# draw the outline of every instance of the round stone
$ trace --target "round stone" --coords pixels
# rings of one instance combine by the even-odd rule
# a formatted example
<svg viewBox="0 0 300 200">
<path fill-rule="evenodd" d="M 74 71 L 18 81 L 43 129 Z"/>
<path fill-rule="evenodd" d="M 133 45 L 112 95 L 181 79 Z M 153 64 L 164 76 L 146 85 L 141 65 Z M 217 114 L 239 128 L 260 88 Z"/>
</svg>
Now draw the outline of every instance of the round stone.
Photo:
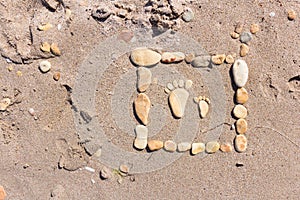
<svg viewBox="0 0 300 200">
<path fill-rule="evenodd" d="M 225 153 L 232 152 L 232 145 L 228 143 L 225 143 L 220 145 L 220 150 Z"/>
<path fill-rule="evenodd" d="M 223 63 L 224 63 L 226 56 L 225 54 L 220 54 L 212 56 L 212 58 L 211 59 L 214 64 L 219 65 Z"/>
<path fill-rule="evenodd" d="M 207 67 L 209 66 L 211 61 L 211 57 L 209 56 L 197 56 L 191 63 L 192 66 L 196 68 L 203 67 Z"/>
<path fill-rule="evenodd" d="M 164 145 L 162 141 L 156 140 L 149 140 L 148 143 L 148 147 L 150 151 L 155 151 L 160 149 L 163 148 L 163 144 Z"/>
<path fill-rule="evenodd" d="M 252 39 L 252 34 L 249 32 L 245 32 L 241 33 L 240 37 L 240 41 L 243 43 L 247 43 L 251 41 Z"/>
<path fill-rule="evenodd" d="M 246 139 L 245 135 L 237 135 L 234 140 L 234 146 L 236 151 L 240 153 L 245 152 L 247 148 L 247 137 Z"/>
<path fill-rule="evenodd" d="M 214 153 L 218 151 L 220 147 L 220 144 L 216 141 L 211 141 L 207 143 L 206 142 L 206 146 L 205 149 L 207 153 Z"/>
<path fill-rule="evenodd" d="M 235 95 L 235 99 L 238 104 L 243 104 L 247 102 L 249 97 L 248 94 L 247 90 L 243 87 L 239 88 L 238 88 Z"/>
<path fill-rule="evenodd" d="M 151 66 L 155 65 L 160 62 L 161 58 L 161 55 L 158 53 L 152 50 L 145 48 L 137 48 L 131 52 L 131 54 L 130 58 L 133 63 L 138 66 Z"/>
<path fill-rule="evenodd" d="M 239 22 L 238 22 L 235 27 L 235 32 L 239 34 L 242 32 L 244 24 L 243 26 L 243 23 Z"/>
<path fill-rule="evenodd" d="M 186 54 L 185 57 L 185 61 L 188 65 L 189 64 L 194 60 L 195 56 L 195 54 L 193 53 L 188 53 L 190 54 Z"/>
<path fill-rule="evenodd" d="M 236 122 L 236 132 L 239 134 L 244 134 L 248 131 L 247 130 L 248 125 L 246 120 L 244 119 L 238 119 Z"/>
<path fill-rule="evenodd" d="M 236 118 L 240 119 L 241 118 L 246 118 L 248 113 L 247 108 L 242 105 L 238 104 L 240 105 L 236 105 L 233 110 L 233 114 Z"/>
<path fill-rule="evenodd" d="M 196 155 L 197 154 L 205 151 L 205 144 L 203 143 L 194 143 L 192 144 L 191 153 L 192 155 Z"/>
<path fill-rule="evenodd" d="M 233 39 L 236 39 L 240 37 L 240 35 L 239 34 L 235 32 L 231 32 L 230 35 Z"/>
<path fill-rule="evenodd" d="M 169 152 L 175 152 L 177 148 L 177 145 L 174 141 L 168 140 L 166 141 L 165 141 L 164 145 L 164 149 Z"/>
<path fill-rule="evenodd" d="M 0 111 L 5 111 L 7 108 L 11 103 L 11 99 L 7 98 L 3 98 L 0 102 Z"/>
<path fill-rule="evenodd" d="M 245 44 L 241 44 L 240 49 L 240 56 L 242 57 L 246 56 L 249 52 L 249 50 L 250 50 L 248 45 Z"/>
<path fill-rule="evenodd" d="M 297 16 L 296 12 L 293 10 L 288 10 L 287 14 L 288 12 L 288 19 L 291 20 L 295 20 L 295 19 Z"/>
<path fill-rule="evenodd" d="M 107 167 L 103 167 L 100 172 L 100 175 L 101 179 L 108 179 L 112 177 L 112 173 L 111 172 Z"/>
<path fill-rule="evenodd" d="M 56 82 L 57 81 L 60 79 L 60 72 L 56 72 L 53 74 L 53 78 Z"/>
<path fill-rule="evenodd" d="M 50 71 L 51 67 L 51 63 L 49 61 L 45 60 L 43 61 L 41 61 L 39 65 L 39 68 L 41 72 L 45 73 L 49 71 Z"/>
<path fill-rule="evenodd" d="M 225 62 L 229 64 L 233 64 L 234 63 L 234 59 L 232 55 L 227 55 L 225 59 Z"/>
<path fill-rule="evenodd" d="M 56 43 L 52 43 L 50 47 L 51 51 L 54 55 L 59 56 L 61 55 L 61 53 L 60 49 L 59 49 L 57 44 Z"/>
<path fill-rule="evenodd" d="M 248 68 L 247 64 L 244 60 L 238 59 L 238 61 L 237 59 L 233 65 L 232 69 L 233 77 L 235 83 L 237 87 L 243 87 L 246 83 L 248 79 Z"/>
<path fill-rule="evenodd" d="M 187 142 L 180 142 L 182 143 L 178 143 L 177 148 L 178 152 L 185 152 L 191 149 L 191 143 Z"/>
<path fill-rule="evenodd" d="M 129 167 L 127 165 L 123 164 L 122 163 L 119 167 L 120 172 L 127 174 L 129 173 Z"/>
<path fill-rule="evenodd" d="M 189 8 L 187 8 L 184 12 L 182 16 L 182 18 L 185 22 L 189 22 L 193 20 L 194 19 L 194 15 L 193 11 Z"/>
<path fill-rule="evenodd" d="M 251 24 L 250 28 L 250 32 L 253 34 L 256 34 L 259 30 L 259 25 L 257 24 Z"/>
</svg>

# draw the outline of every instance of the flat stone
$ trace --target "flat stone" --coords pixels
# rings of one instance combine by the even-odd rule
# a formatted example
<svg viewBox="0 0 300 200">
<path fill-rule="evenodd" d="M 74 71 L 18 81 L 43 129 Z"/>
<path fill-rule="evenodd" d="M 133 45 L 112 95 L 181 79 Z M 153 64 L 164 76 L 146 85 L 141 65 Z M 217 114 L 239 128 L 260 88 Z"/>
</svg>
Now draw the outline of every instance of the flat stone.
<svg viewBox="0 0 300 200">
<path fill-rule="evenodd" d="M 244 24 L 240 22 L 238 22 L 235 27 L 235 32 L 239 34 L 242 32 Z"/>
<path fill-rule="evenodd" d="M 206 142 L 206 146 L 205 149 L 207 153 L 214 153 L 218 151 L 220 147 L 220 144 L 216 141 L 211 141 L 207 143 Z"/>
<path fill-rule="evenodd" d="M 192 143 L 191 152 L 192 155 L 196 155 L 197 154 L 205 151 L 205 144 L 203 143 Z"/>
<path fill-rule="evenodd" d="M 239 88 L 238 88 L 235 95 L 235 99 L 238 104 L 243 104 L 247 102 L 249 98 L 247 90 L 243 87 Z"/>
<path fill-rule="evenodd" d="M 151 103 L 151 102 L 149 98 L 146 94 L 142 93 L 140 93 L 139 95 L 138 93 L 136 100 L 135 98 L 134 104 L 135 112 L 139 120 L 145 125 L 147 125 L 149 122 L 148 117 L 150 109 Z"/>
<path fill-rule="evenodd" d="M 183 88 L 185 85 L 184 79 L 183 81 L 182 79 L 178 81 L 178 86 L 179 88 Z"/>
<path fill-rule="evenodd" d="M 145 48 L 137 48 L 131 52 L 130 58 L 133 63 L 138 66 L 146 66 L 146 67 L 155 65 L 160 62 L 161 58 L 161 55 L 158 53 L 152 50 Z"/>
<path fill-rule="evenodd" d="M 169 99 L 168 97 L 170 107 L 174 116 L 177 118 L 179 118 L 183 117 L 185 110 L 186 103 L 188 99 L 189 95 L 189 93 L 186 89 L 182 88 L 176 88 L 176 89 L 170 92 L 169 95 Z M 186 88 L 190 86 L 189 83 L 188 84 L 186 80 L 185 87 Z"/>
<path fill-rule="evenodd" d="M 259 25 L 257 24 L 251 24 L 250 28 L 250 32 L 253 34 L 256 34 L 260 29 Z"/>
<path fill-rule="evenodd" d="M 182 62 L 180 61 L 184 60 L 185 56 L 185 54 L 181 52 L 164 52 L 163 54 L 162 52 L 161 58 L 161 62 L 166 63 L 173 63 Z"/>
<path fill-rule="evenodd" d="M 241 44 L 240 49 L 240 56 L 242 57 L 246 56 L 249 52 L 250 51 L 249 46 L 245 44 Z"/>
<path fill-rule="evenodd" d="M 229 64 L 233 64 L 234 63 L 234 59 L 232 55 L 227 55 L 225 59 L 225 62 Z"/>
<path fill-rule="evenodd" d="M 196 68 L 202 67 L 205 68 L 203 67 L 208 67 L 210 64 L 211 60 L 211 56 L 197 56 L 191 63 L 192 66 Z"/>
<path fill-rule="evenodd" d="M 233 110 L 233 114 L 236 118 L 241 119 L 242 117 L 242 119 L 247 117 L 248 112 L 246 108 L 247 107 L 242 106 L 244 105 L 238 104 L 240 105 L 235 105 L 234 109 Z"/>
<path fill-rule="evenodd" d="M 252 34 L 249 32 L 243 32 L 242 34 L 241 32 L 240 38 L 240 42 L 244 43 L 248 43 L 249 42 L 252 40 Z"/>
<path fill-rule="evenodd" d="M 112 177 L 112 173 L 111 170 L 106 167 L 103 167 L 100 172 L 100 175 L 101 179 L 108 179 Z"/>
<path fill-rule="evenodd" d="M 194 19 L 194 15 L 193 11 L 189 8 L 187 8 L 182 15 L 182 19 L 186 22 L 189 22 L 193 20 Z"/>
<path fill-rule="evenodd" d="M 187 142 L 182 142 L 177 144 L 177 148 L 178 152 L 185 152 L 190 150 L 191 148 L 191 143 Z"/>
<path fill-rule="evenodd" d="M 222 144 L 220 146 L 220 150 L 225 153 L 232 152 L 233 149 L 231 144 L 227 143 Z"/>
<path fill-rule="evenodd" d="M 164 149 L 169 152 L 175 152 L 177 148 L 177 145 L 174 141 L 168 140 L 166 141 L 165 141 L 164 145 Z"/>
<path fill-rule="evenodd" d="M 38 28 L 39 31 L 46 31 L 52 28 L 53 27 L 52 24 L 48 23 L 44 23 L 46 24 L 39 25 Z"/>
<path fill-rule="evenodd" d="M 244 119 L 238 119 L 236 122 L 236 132 L 239 134 L 244 134 L 246 133 L 248 128 L 248 124 L 246 120 Z"/>
<path fill-rule="evenodd" d="M 185 61 L 188 65 L 189 64 L 194 60 L 195 56 L 195 54 L 193 53 L 188 53 L 190 54 L 186 54 L 185 57 Z"/>
<path fill-rule="evenodd" d="M 134 143 L 134 147 L 141 150 L 146 148 L 147 144 L 148 132 L 148 128 L 145 126 L 141 125 L 137 125 L 135 129 L 136 139 L 135 137 Z"/>
<path fill-rule="evenodd" d="M 40 47 L 40 49 L 44 52 L 50 52 L 50 47 L 51 45 L 47 42 L 43 42 Z"/>
<path fill-rule="evenodd" d="M 51 52 L 55 55 L 58 56 L 62 55 L 61 54 L 61 52 L 57 44 L 56 43 L 52 43 L 50 47 Z"/>
<path fill-rule="evenodd" d="M 162 141 L 158 140 L 149 140 L 148 143 L 148 147 L 150 151 L 155 151 L 160 149 L 163 148 L 164 144 Z"/>
<path fill-rule="evenodd" d="M 3 98 L 0 102 L 0 111 L 5 111 L 11 103 L 11 99 L 9 98 Z"/>
<path fill-rule="evenodd" d="M 200 100 L 198 104 L 200 113 L 200 117 L 203 118 L 205 118 L 207 115 L 209 111 L 209 106 L 208 102 L 204 100 Z"/>
<path fill-rule="evenodd" d="M 234 140 L 234 146 L 236 151 L 240 153 L 245 152 L 247 148 L 247 137 L 246 139 L 245 135 L 236 135 L 235 139 Z"/>
<path fill-rule="evenodd" d="M 236 39 L 240 37 L 240 35 L 239 34 L 235 32 L 231 32 L 230 35 L 233 39 Z"/>
<path fill-rule="evenodd" d="M 215 55 L 211 57 L 211 59 L 214 64 L 219 65 L 223 63 L 224 63 L 226 56 L 225 54 L 217 54 L 219 55 Z"/>
<path fill-rule="evenodd" d="M 235 83 L 237 87 L 244 87 L 247 82 L 248 78 L 248 68 L 247 64 L 244 60 L 238 59 L 238 61 L 237 59 L 233 65 L 232 69 L 233 77 Z"/>
<path fill-rule="evenodd" d="M 139 67 L 137 70 L 137 87 L 139 92 L 145 92 L 147 90 L 151 83 L 152 75 L 151 71 L 147 68 L 143 67 Z"/>
<path fill-rule="evenodd" d="M 5 191 L 3 186 L 0 186 L 0 200 L 5 200 L 5 199 L 7 195 Z"/>
<path fill-rule="evenodd" d="M 49 71 L 50 71 L 51 67 L 51 63 L 49 61 L 45 60 L 43 61 L 41 61 L 39 65 L 39 68 L 41 72 L 45 73 Z"/>
<path fill-rule="evenodd" d="M 297 16 L 297 14 L 294 10 L 290 9 L 292 10 L 288 10 L 287 15 L 288 13 L 288 19 L 291 20 L 295 20 Z"/>
<path fill-rule="evenodd" d="M 120 172 L 127 174 L 129 173 L 129 167 L 127 165 L 123 164 L 122 163 L 119 167 Z"/>
</svg>

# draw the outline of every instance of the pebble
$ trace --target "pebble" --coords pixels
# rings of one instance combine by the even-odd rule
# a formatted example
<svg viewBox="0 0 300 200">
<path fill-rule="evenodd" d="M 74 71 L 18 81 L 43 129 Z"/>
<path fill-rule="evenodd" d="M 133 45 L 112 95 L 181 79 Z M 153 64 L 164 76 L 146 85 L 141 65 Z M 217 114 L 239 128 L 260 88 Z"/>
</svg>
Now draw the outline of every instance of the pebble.
<svg viewBox="0 0 300 200">
<path fill-rule="evenodd" d="M 235 139 L 234 140 L 234 146 L 236 151 L 240 153 L 245 152 L 247 148 L 247 137 L 246 139 L 245 135 L 236 135 Z"/>
<path fill-rule="evenodd" d="M 225 153 L 232 152 L 232 145 L 228 143 L 225 143 L 220 145 L 220 150 Z"/>
<path fill-rule="evenodd" d="M 92 173 L 96 172 L 95 171 L 95 169 L 87 166 L 85 166 L 84 169 Z"/>
<path fill-rule="evenodd" d="M 270 17 L 274 17 L 275 16 L 275 12 L 270 12 L 269 15 Z"/>
<path fill-rule="evenodd" d="M 239 34 L 235 32 L 231 32 L 230 35 L 233 39 L 236 39 L 240 37 L 240 35 Z"/>
<path fill-rule="evenodd" d="M 198 106 L 199 106 L 200 116 L 201 118 L 205 118 L 207 115 L 209 111 L 209 106 L 208 102 L 204 100 L 200 100 Z"/>
<path fill-rule="evenodd" d="M 192 143 L 191 152 L 194 156 L 195 155 L 197 154 L 205 151 L 205 144 L 203 143 Z"/>
<path fill-rule="evenodd" d="M 120 172 L 127 174 L 129 173 L 129 167 L 127 165 L 123 164 L 122 163 L 119 167 Z"/>
<path fill-rule="evenodd" d="M 40 25 L 38 27 L 39 32 L 40 31 L 46 31 L 52 28 L 53 27 L 52 24 L 48 23 Z"/>
<path fill-rule="evenodd" d="M 249 48 L 248 45 L 244 44 L 241 44 L 240 49 L 240 56 L 242 57 L 246 56 L 249 52 Z"/>
<path fill-rule="evenodd" d="M 50 44 L 47 42 L 43 42 L 40 47 L 40 49 L 44 52 L 50 52 Z"/>
<path fill-rule="evenodd" d="M 183 88 L 185 84 L 184 79 L 183 81 L 182 79 L 178 81 L 178 86 L 179 88 Z"/>
<path fill-rule="evenodd" d="M 225 59 L 225 62 L 229 64 L 233 64 L 234 63 L 234 59 L 232 55 L 227 55 Z"/>
<path fill-rule="evenodd" d="M 169 152 L 175 152 L 177 148 L 177 145 L 174 141 L 168 140 L 166 141 L 165 141 L 164 145 L 164 149 Z"/>
<path fill-rule="evenodd" d="M 224 54 L 220 54 L 212 56 L 212 58 L 211 59 L 214 64 L 219 65 L 223 63 L 224 63 L 225 59 L 226 59 L 226 55 Z"/>
<path fill-rule="evenodd" d="M 3 98 L 0 102 L 0 111 L 5 111 L 7 108 L 11 103 L 11 102 L 10 98 Z"/>
<path fill-rule="evenodd" d="M 207 67 L 209 66 L 211 61 L 211 57 L 209 56 L 197 56 L 191 63 L 192 66 L 197 68 L 202 67 Z"/>
<path fill-rule="evenodd" d="M 134 106 L 136 114 L 139 120 L 145 125 L 147 125 L 149 121 L 148 120 L 149 111 L 150 111 L 151 102 L 149 98 L 146 94 L 142 93 L 141 93 L 137 95 L 137 97 L 134 102 Z"/>
<path fill-rule="evenodd" d="M 35 110 L 33 108 L 29 108 L 28 111 L 31 116 L 34 116 L 35 114 Z"/>
<path fill-rule="evenodd" d="M 243 23 L 240 22 L 236 24 L 235 28 L 235 32 L 239 34 L 242 32 L 244 24 L 243 26 Z"/>
<path fill-rule="evenodd" d="M 0 186 L 0 200 L 5 200 L 5 199 L 7 195 L 5 191 L 3 186 Z"/>
<path fill-rule="evenodd" d="M 70 9 L 66 8 L 65 11 L 65 16 L 66 20 L 72 20 L 71 15 L 72 15 L 72 11 Z"/>
<path fill-rule="evenodd" d="M 243 32 L 242 34 L 241 32 L 240 38 L 240 42 L 244 43 L 248 43 L 249 42 L 252 40 L 252 34 L 249 32 Z"/>
<path fill-rule="evenodd" d="M 112 177 L 112 173 L 111 170 L 106 167 L 103 167 L 100 172 L 100 178 L 103 179 L 108 179 Z"/>
<path fill-rule="evenodd" d="M 39 68 L 41 72 L 45 73 L 49 71 L 50 71 L 51 67 L 51 63 L 49 61 L 45 60 L 43 61 L 41 61 L 39 65 Z"/>
<path fill-rule="evenodd" d="M 145 126 L 141 125 L 137 125 L 135 129 L 136 139 L 135 137 L 134 143 L 134 147 L 141 150 L 146 148 L 147 144 L 148 132 L 148 128 Z"/>
<path fill-rule="evenodd" d="M 162 52 L 161 58 L 161 62 L 166 63 L 173 63 L 182 62 L 180 61 L 184 60 L 185 56 L 185 54 L 181 52 L 164 52 L 163 54 Z"/>
<path fill-rule="evenodd" d="M 51 51 L 54 55 L 59 56 L 61 55 L 61 52 L 56 43 L 52 43 L 50 47 Z"/>
<path fill-rule="evenodd" d="M 160 62 L 161 58 L 161 55 L 158 53 L 152 50 L 145 48 L 137 48 L 131 52 L 131 54 L 130 58 L 133 63 L 138 66 L 152 66 Z"/>
<path fill-rule="evenodd" d="M 17 76 L 21 77 L 23 75 L 21 71 L 18 71 L 16 72 Z"/>
<path fill-rule="evenodd" d="M 191 88 L 192 84 L 193 84 L 192 80 L 187 80 L 185 84 L 185 89 L 187 89 Z"/>
<path fill-rule="evenodd" d="M 148 147 L 150 151 L 155 151 L 160 149 L 163 148 L 164 145 L 162 141 L 156 140 L 149 140 L 148 143 Z"/>
<path fill-rule="evenodd" d="M 235 61 L 232 68 L 233 78 L 235 83 L 237 87 L 244 87 L 247 82 L 248 78 L 248 68 L 247 63 L 243 60 L 239 59 Z"/>
<path fill-rule="evenodd" d="M 177 144 L 177 148 L 178 152 L 185 152 L 190 150 L 191 148 L 191 143 L 187 142 L 182 142 Z"/>
<path fill-rule="evenodd" d="M 256 34 L 259 30 L 260 29 L 258 24 L 251 24 L 250 28 L 250 32 L 253 34 Z"/>
<path fill-rule="evenodd" d="M 220 147 L 220 144 L 216 141 L 211 141 L 207 143 L 206 142 L 206 146 L 205 149 L 207 153 L 214 153 L 218 151 Z"/>
<path fill-rule="evenodd" d="M 145 92 L 147 90 L 151 83 L 152 75 L 151 71 L 147 68 L 143 67 L 139 67 L 137 70 L 137 87 L 139 92 Z"/>
<path fill-rule="evenodd" d="M 247 107 L 243 107 L 245 106 L 238 104 L 240 105 L 235 105 L 234 109 L 233 110 L 233 114 L 236 118 L 241 119 L 242 117 L 242 119 L 247 117 L 248 112 L 246 108 Z"/>
<path fill-rule="evenodd" d="M 291 20 L 295 20 L 295 19 L 297 16 L 296 12 L 293 10 L 288 10 L 287 14 L 288 12 L 288 19 Z"/>
<path fill-rule="evenodd" d="M 249 97 L 248 94 L 247 90 L 243 87 L 239 88 L 238 88 L 236 92 L 235 99 L 238 104 L 243 104 L 247 102 Z"/>
<path fill-rule="evenodd" d="M 185 57 L 185 61 L 188 65 L 189 64 L 194 60 L 195 56 L 195 54 L 193 53 L 188 53 L 190 54 L 186 54 Z"/>
<path fill-rule="evenodd" d="M 53 74 L 53 78 L 56 82 L 57 81 L 60 79 L 60 72 L 56 72 Z"/>
<path fill-rule="evenodd" d="M 187 8 L 182 15 L 182 19 L 186 22 L 189 22 L 193 20 L 194 19 L 194 15 L 193 11 L 189 8 Z"/>
<path fill-rule="evenodd" d="M 238 134 L 245 134 L 247 131 L 248 124 L 246 120 L 244 119 L 238 119 L 236 122 L 236 130 Z"/>
</svg>

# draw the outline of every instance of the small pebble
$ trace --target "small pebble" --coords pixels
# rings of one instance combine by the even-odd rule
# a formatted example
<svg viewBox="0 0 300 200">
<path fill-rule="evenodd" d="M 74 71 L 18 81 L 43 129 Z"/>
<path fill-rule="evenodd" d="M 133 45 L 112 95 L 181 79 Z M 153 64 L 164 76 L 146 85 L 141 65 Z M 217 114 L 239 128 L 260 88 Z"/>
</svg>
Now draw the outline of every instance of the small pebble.
<svg viewBox="0 0 300 200">
<path fill-rule="evenodd" d="M 33 108 L 29 108 L 28 112 L 29 112 L 30 115 L 34 116 L 35 114 L 35 110 Z"/>
<path fill-rule="evenodd" d="M 90 167 L 86 166 L 84 169 L 92 173 L 96 172 L 94 171 L 96 170 Z"/>
<path fill-rule="evenodd" d="M 185 83 L 185 89 L 188 89 L 192 87 L 193 81 L 191 80 L 187 80 Z"/>
<path fill-rule="evenodd" d="M 240 22 L 236 24 L 238 25 L 235 26 L 235 32 L 239 34 L 242 32 L 244 24 L 243 26 L 243 23 Z"/>
<path fill-rule="evenodd" d="M 60 79 L 60 72 L 56 72 L 53 74 L 53 78 L 56 82 L 57 81 Z"/>
<path fill-rule="evenodd" d="M 239 88 L 238 88 L 235 95 L 235 99 L 238 104 L 243 104 L 247 102 L 249 97 L 248 94 L 247 90 L 243 87 Z"/>
<path fill-rule="evenodd" d="M 18 71 L 16 72 L 17 76 L 21 77 L 23 75 L 21 71 Z"/>
<path fill-rule="evenodd" d="M 129 173 L 129 167 L 127 165 L 123 164 L 119 166 L 120 173 L 121 172 L 127 174 Z"/>
<path fill-rule="evenodd" d="M 0 111 L 6 111 L 7 107 L 11 104 L 11 102 L 10 98 L 3 98 L 0 102 Z"/>
<path fill-rule="evenodd" d="M 232 152 L 232 145 L 228 143 L 225 143 L 220 145 L 220 150 L 225 153 Z"/>
<path fill-rule="evenodd" d="M 40 47 L 40 49 L 44 52 L 50 52 L 50 44 L 47 42 L 43 42 Z"/>
<path fill-rule="evenodd" d="M 192 144 L 191 153 L 192 155 L 196 155 L 197 154 L 205 151 L 205 144 L 203 143 L 194 143 Z"/>
<path fill-rule="evenodd" d="M 195 54 L 193 53 L 188 53 L 190 54 L 186 54 L 185 57 L 185 61 L 188 65 L 189 64 L 194 60 L 195 56 Z"/>
<path fill-rule="evenodd" d="M 233 64 L 234 63 L 234 59 L 232 55 L 227 55 L 225 61 L 225 62 L 229 64 Z"/>
<path fill-rule="evenodd" d="M 169 152 L 175 152 L 177 148 L 177 145 L 174 141 L 168 140 L 166 141 L 165 141 L 164 145 L 164 149 Z"/>
<path fill-rule="evenodd" d="M 38 27 L 39 32 L 40 31 L 46 31 L 53 27 L 52 24 L 48 23 L 40 25 Z"/>
<path fill-rule="evenodd" d="M 61 52 L 56 43 L 52 43 L 50 47 L 51 51 L 54 55 L 59 56 L 61 55 Z"/>
<path fill-rule="evenodd" d="M 237 135 L 234 140 L 234 146 L 236 151 L 240 153 L 245 152 L 247 148 L 247 137 L 246 139 L 245 135 Z"/>
<path fill-rule="evenodd" d="M 182 142 L 177 144 L 177 148 L 178 152 L 185 152 L 190 150 L 191 148 L 191 143 L 187 142 Z"/>
<path fill-rule="evenodd" d="M 160 62 L 161 58 L 161 55 L 158 53 L 150 49 L 144 48 L 137 48 L 131 52 L 131 54 L 130 58 L 133 63 L 138 66 L 151 66 L 155 65 Z"/>
<path fill-rule="evenodd" d="M 150 151 L 155 151 L 160 149 L 163 148 L 164 145 L 162 141 L 156 140 L 149 140 L 148 143 L 148 147 Z"/>
<path fill-rule="evenodd" d="M 256 34 L 259 30 L 259 25 L 257 24 L 251 24 L 250 28 L 250 32 L 253 34 Z"/>
<path fill-rule="evenodd" d="M 236 132 L 239 134 L 245 134 L 247 132 L 248 124 L 246 120 L 244 119 L 238 119 L 236 122 Z"/>
<path fill-rule="evenodd" d="M 233 110 L 233 114 L 236 118 L 241 119 L 243 119 L 247 117 L 248 112 L 246 108 L 247 107 L 243 107 L 245 106 L 238 104 L 240 105 L 235 105 L 234 109 Z"/>
<path fill-rule="evenodd" d="M 166 63 L 176 63 L 181 61 L 184 60 L 185 56 L 185 54 L 181 52 L 164 52 L 163 54 L 162 52 L 161 58 L 161 62 Z"/>
<path fill-rule="evenodd" d="M 247 43 L 251 41 L 252 39 L 252 34 L 249 32 L 243 32 L 240 36 L 240 42 L 245 43 Z"/>
<path fill-rule="evenodd" d="M 112 173 L 111 170 L 106 167 L 103 167 L 100 172 L 100 177 L 103 179 L 108 179 L 112 177 Z"/>
<path fill-rule="evenodd" d="M 287 14 L 288 12 L 288 19 L 291 20 L 295 20 L 297 16 L 296 12 L 293 10 L 288 10 Z"/>
<path fill-rule="evenodd" d="M 183 88 L 185 84 L 184 79 L 183 81 L 182 79 L 178 81 L 178 86 L 179 88 Z"/>
<path fill-rule="evenodd" d="M 248 78 L 248 68 L 247 63 L 243 60 L 239 59 L 235 61 L 232 68 L 233 78 L 236 86 L 239 87 L 244 87 L 247 82 Z"/>
<path fill-rule="evenodd" d="M 3 186 L 0 186 L 0 200 L 5 200 L 5 199 L 7 195 L 5 191 Z"/>
<path fill-rule="evenodd" d="M 234 39 L 236 39 L 240 37 L 241 36 L 237 33 L 233 31 L 233 32 L 230 33 L 230 36 Z"/>
<path fill-rule="evenodd" d="M 225 59 L 226 59 L 226 55 L 224 54 L 220 54 L 212 56 L 212 58 L 211 59 L 214 64 L 219 65 L 223 63 L 224 63 Z"/>
<path fill-rule="evenodd" d="M 149 122 L 148 117 L 151 105 L 151 102 L 149 98 L 146 94 L 142 93 L 140 93 L 139 95 L 138 93 L 136 100 L 135 98 L 134 104 L 135 112 L 139 120 L 145 125 L 147 125 Z"/>
<path fill-rule="evenodd" d="M 194 19 L 194 15 L 193 11 L 189 8 L 185 10 L 182 16 L 182 18 L 185 22 L 189 22 L 193 20 Z"/>
<path fill-rule="evenodd" d="M 206 142 L 206 146 L 205 149 L 207 153 L 214 153 L 218 151 L 220 147 L 220 144 L 216 141 L 211 141 L 207 143 Z"/>
<path fill-rule="evenodd" d="M 72 20 L 71 17 L 72 11 L 70 9 L 66 8 L 65 10 L 65 14 L 66 20 Z"/>
<path fill-rule="evenodd" d="M 191 63 L 192 66 L 196 68 L 203 67 L 208 67 L 210 64 L 211 60 L 211 56 L 197 56 Z"/>
<path fill-rule="evenodd" d="M 49 61 L 45 60 L 43 61 L 41 61 L 39 65 L 39 67 L 40 71 L 44 73 L 48 72 L 51 68 L 51 63 Z"/>
<path fill-rule="evenodd" d="M 143 67 L 139 67 L 137 70 L 137 87 L 139 92 L 145 92 L 147 90 L 151 83 L 152 75 L 151 71 L 147 68 Z"/>
</svg>

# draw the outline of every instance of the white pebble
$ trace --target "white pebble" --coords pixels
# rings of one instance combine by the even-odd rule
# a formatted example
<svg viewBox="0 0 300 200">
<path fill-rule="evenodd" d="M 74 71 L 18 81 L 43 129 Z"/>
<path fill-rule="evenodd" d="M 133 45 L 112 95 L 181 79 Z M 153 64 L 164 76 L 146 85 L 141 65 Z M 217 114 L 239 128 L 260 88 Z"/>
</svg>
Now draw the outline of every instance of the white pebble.
<svg viewBox="0 0 300 200">
<path fill-rule="evenodd" d="M 248 68 L 247 63 L 243 60 L 239 59 L 234 62 L 232 70 L 233 74 L 233 78 L 235 83 L 237 87 L 241 87 L 245 86 L 246 83 L 248 79 Z"/>
<path fill-rule="evenodd" d="M 94 171 L 96 170 L 90 167 L 86 166 L 85 169 L 86 170 L 92 173 L 96 172 Z"/>
<path fill-rule="evenodd" d="M 39 65 L 39 70 L 40 68 L 41 72 L 45 73 L 49 71 L 51 68 L 51 63 L 49 61 L 45 60 L 43 61 L 41 61 Z"/>
</svg>

